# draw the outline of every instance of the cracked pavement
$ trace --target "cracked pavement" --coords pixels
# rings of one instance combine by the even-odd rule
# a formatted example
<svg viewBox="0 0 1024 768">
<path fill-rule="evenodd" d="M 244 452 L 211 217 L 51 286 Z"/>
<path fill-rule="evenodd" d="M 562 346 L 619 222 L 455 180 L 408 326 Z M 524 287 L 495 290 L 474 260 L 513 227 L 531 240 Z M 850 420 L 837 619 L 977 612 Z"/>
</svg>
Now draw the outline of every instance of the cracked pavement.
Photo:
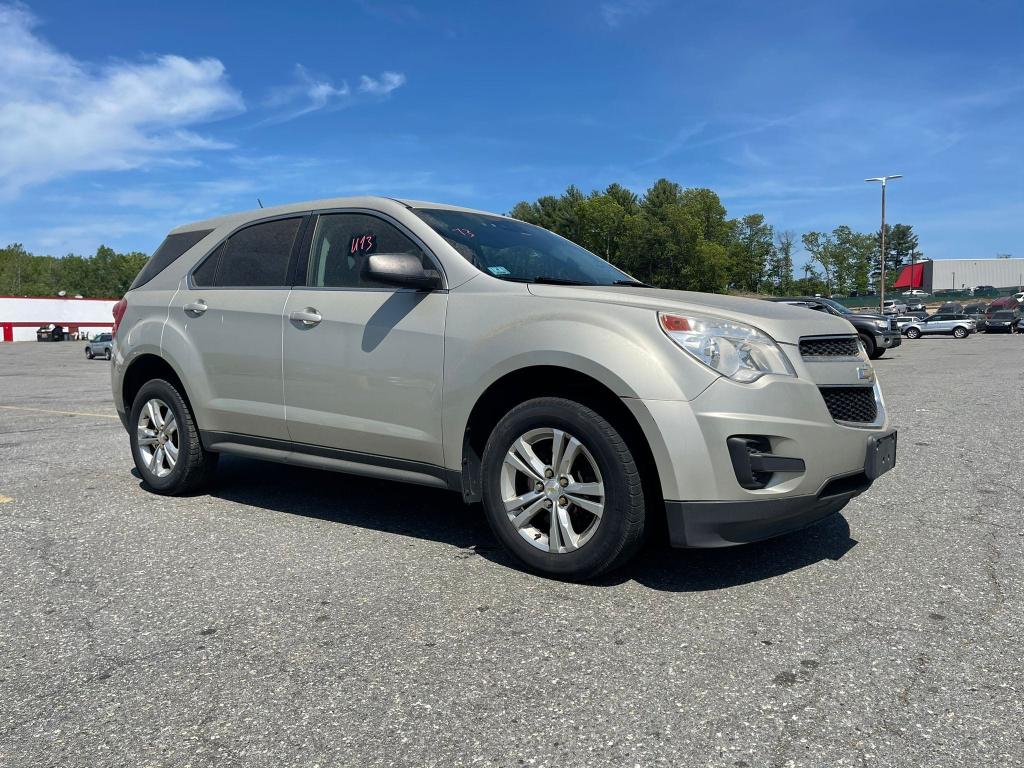
<svg viewBox="0 0 1024 768">
<path fill-rule="evenodd" d="M 0 344 L 0 765 L 9 766 L 649 766 L 951 766 L 1024 764 L 1022 626 L 1024 337 L 979 335 L 963 341 L 939 338 L 910 341 L 875 363 L 900 444 L 897 467 L 840 514 L 810 529 L 765 543 L 723 550 L 676 551 L 652 544 L 631 568 L 592 585 L 562 584 L 523 573 L 501 552 L 478 511 L 450 493 L 226 457 L 212 494 L 176 499 L 146 494 L 133 474 L 127 438 L 112 411 L 106 362 L 85 360 L 80 344 Z"/>
</svg>

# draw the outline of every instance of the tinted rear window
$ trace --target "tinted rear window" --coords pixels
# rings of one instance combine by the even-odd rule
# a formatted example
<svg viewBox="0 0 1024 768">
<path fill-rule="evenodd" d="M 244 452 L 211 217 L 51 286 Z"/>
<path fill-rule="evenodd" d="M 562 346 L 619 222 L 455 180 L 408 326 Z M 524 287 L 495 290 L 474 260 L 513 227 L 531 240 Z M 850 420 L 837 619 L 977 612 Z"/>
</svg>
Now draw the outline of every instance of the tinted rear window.
<svg viewBox="0 0 1024 768">
<path fill-rule="evenodd" d="M 295 238 L 302 221 L 302 216 L 255 224 L 237 232 L 215 250 L 192 274 L 193 284 L 198 287 L 282 287 L 287 284 L 289 263 Z"/>
<path fill-rule="evenodd" d="M 207 229 L 205 230 L 197 230 L 169 235 L 153 254 L 136 277 L 128 290 L 134 289 L 148 282 L 201 240 L 214 230 Z"/>
</svg>

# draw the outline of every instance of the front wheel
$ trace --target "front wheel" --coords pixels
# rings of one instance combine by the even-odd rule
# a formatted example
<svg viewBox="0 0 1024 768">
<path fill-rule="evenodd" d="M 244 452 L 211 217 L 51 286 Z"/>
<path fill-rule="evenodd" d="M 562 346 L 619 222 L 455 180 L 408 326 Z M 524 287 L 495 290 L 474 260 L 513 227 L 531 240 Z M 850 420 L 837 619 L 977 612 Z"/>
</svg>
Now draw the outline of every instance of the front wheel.
<svg viewBox="0 0 1024 768">
<path fill-rule="evenodd" d="M 87 358 L 87 359 L 91 360 L 94 358 L 94 354 L 90 348 L 86 348 L 85 350 L 85 354 Z"/>
<path fill-rule="evenodd" d="M 644 495 L 639 470 L 628 445 L 616 429 L 597 412 L 581 404 L 562 398 L 536 398 L 514 408 L 499 422 L 488 439 L 482 462 L 483 501 L 487 519 L 497 538 L 513 556 L 534 571 L 569 580 L 586 580 L 626 563 L 633 555 L 642 541 L 646 515 Z"/>
<path fill-rule="evenodd" d="M 953 330 L 953 336 L 958 339 L 962 339 L 967 337 L 968 333 L 967 329 L 960 327 L 958 327 Z"/>
<path fill-rule="evenodd" d="M 860 334 L 859 338 L 869 359 L 874 359 L 878 356 L 877 347 L 872 337 L 865 334 Z"/>
<path fill-rule="evenodd" d="M 110 347 L 105 350 L 105 358 L 107 361 L 111 360 L 112 355 Z"/>
<path fill-rule="evenodd" d="M 191 411 L 178 389 L 170 382 L 155 378 L 141 387 L 133 402 L 129 424 L 133 457 L 137 468 L 146 486 L 154 492 L 165 495 L 182 495 L 196 490 L 209 480 L 216 466 L 218 454 L 204 451 Z"/>
<path fill-rule="evenodd" d="M 912 339 L 916 339 L 920 338 L 921 334 L 920 330 L 916 328 L 909 328 L 906 333 L 907 338 Z"/>
</svg>

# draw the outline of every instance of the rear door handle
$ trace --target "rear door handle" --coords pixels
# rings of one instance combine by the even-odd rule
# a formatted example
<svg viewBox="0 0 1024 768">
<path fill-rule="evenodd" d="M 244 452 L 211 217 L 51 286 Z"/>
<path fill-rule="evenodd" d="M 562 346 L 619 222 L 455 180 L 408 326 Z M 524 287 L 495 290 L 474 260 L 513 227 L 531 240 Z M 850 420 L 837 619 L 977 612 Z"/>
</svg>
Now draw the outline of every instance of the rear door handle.
<svg viewBox="0 0 1024 768">
<path fill-rule="evenodd" d="M 186 313 L 197 315 L 201 315 L 207 311 L 208 306 L 204 300 L 198 300 L 198 301 L 186 304 L 183 308 Z"/>
<path fill-rule="evenodd" d="M 301 323 L 307 327 L 311 327 L 315 326 L 321 322 L 322 317 L 316 309 L 308 307 L 305 309 L 291 312 L 289 316 L 291 321 Z"/>
</svg>

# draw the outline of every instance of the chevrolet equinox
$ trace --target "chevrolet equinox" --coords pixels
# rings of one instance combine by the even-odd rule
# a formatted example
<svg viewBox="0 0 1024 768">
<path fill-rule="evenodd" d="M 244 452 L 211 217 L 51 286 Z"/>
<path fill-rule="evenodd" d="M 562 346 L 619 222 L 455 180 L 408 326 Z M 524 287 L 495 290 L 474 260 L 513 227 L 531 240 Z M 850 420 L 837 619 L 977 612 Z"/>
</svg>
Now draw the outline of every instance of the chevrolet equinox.
<svg viewBox="0 0 1024 768">
<path fill-rule="evenodd" d="M 466 502 L 480 502 L 496 537 L 525 567 L 563 579 L 586 579 L 627 562 L 661 514 L 674 547 L 718 547 L 754 541 L 796 530 L 837 512 L 895 463 L 896 441 L 871 364 L 848 321 L 786 304 L 649 287 L 566 239 L 518 220 L 454 206 L 377 197 L 353 197 L 256 210 L 178 227 L 167 236 L 114 310 L 113 396 L 145 486 L 159 494 L 192 493 L 209 480 L 221 452 L 409 482 L 457 491 Z"/>
</svg>

